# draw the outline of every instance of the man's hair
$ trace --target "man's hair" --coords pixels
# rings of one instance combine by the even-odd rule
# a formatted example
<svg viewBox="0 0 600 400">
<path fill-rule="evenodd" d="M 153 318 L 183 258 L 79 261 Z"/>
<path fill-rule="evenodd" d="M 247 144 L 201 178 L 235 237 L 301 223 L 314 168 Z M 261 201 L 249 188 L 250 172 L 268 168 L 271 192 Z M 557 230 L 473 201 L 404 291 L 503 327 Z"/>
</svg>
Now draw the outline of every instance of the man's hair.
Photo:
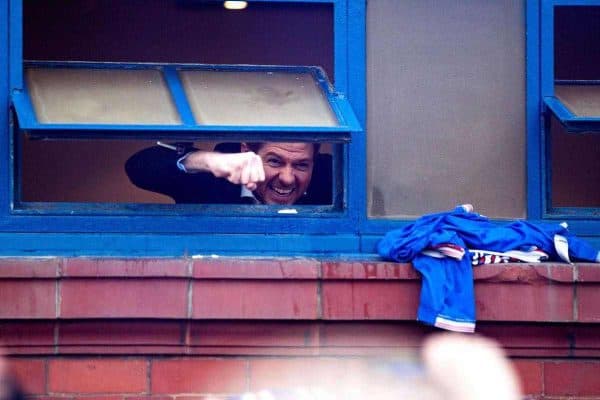
<svg viewBox="0 0 600 400">
<path fill-rule="evenodd" d="M 246 142 L 246 144 L 249 149 L 255 153 L 257 153 L 260 149 L 265 143 L 266 142 Z M 314 156 L 315 158 L 319 151 L 320 147 L 320 143 L 313 143 L 312 142 L 314 151 L 313 154 L 313 158 Z"/>
</svg>

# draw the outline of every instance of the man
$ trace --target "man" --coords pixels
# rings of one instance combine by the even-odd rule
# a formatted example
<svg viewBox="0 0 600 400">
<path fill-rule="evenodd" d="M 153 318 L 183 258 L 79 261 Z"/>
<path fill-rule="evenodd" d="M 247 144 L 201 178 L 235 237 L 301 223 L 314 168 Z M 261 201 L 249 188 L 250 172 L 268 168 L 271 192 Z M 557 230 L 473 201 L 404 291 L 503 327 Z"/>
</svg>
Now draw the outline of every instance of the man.
<svg viewBox="0 0 600 400">
<path fill-rule="evenodd" d="M 265 142 L 261 143 L 223 144 L 217 146 L 215 151 L 203 151 L 188 147 L 177 147 L 178 151 L 158 146 L 143 150 L 133 155 L 127 162 L 125 167 L 130 180 L 137 186 L 144 189 L 168 195 L 178 203 L 251 204 L 283 205 L 302 204 L 331 204 L 331 156 L 318 153 L 318 145 L 310 143 Z"/>
</svg>

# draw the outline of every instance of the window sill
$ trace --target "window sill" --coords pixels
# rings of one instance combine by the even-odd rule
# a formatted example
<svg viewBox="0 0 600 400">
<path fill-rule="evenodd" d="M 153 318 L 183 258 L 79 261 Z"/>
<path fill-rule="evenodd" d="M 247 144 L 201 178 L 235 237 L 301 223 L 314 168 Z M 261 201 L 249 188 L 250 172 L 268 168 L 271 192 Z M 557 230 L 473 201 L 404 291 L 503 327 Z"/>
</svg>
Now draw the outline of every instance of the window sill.
<svg viewBox="0 0 600 400">
<path fill-rule="evenodd" d="M 126 353 L 279 354 L 382 353 L 417 346 L 423 335 L 432 329 L 415 322 L 421 279 L 411 265 L 376 261 L 304 258 L 54 258 L 0 258 L 0 317 L 2 321 L 0 337 L 11 353 L 26 354 L 79 353 Z M 600 354 L 600 343 L 597 339 L 600 319 L 600 267 L 596 264 L 544 264 L 500 264 L 475 267 L 475 282 L 478 331 L 508 342 L 512 354 L 527 355 L 551 352 L 555 355 Z M 573 337 L 581 337 L 581 347 L 573 347 Z"/>
</svg>

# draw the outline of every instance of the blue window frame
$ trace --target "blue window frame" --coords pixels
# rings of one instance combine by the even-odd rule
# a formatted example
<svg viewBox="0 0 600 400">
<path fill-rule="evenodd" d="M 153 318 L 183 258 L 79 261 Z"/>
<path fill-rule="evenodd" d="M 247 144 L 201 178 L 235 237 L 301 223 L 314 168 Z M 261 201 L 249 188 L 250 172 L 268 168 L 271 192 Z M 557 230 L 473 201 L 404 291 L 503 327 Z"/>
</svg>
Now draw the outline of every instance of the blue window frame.
<svg viewBox="0 0 600 400">
<path fill-rule="evenodd" d="M 140 92 L 140 96 L 158 96 L 162 94 L 167 104 L 171 98 L 175 109 L 170 112 L 173 116 L 160 121 L 154 121 L 161 114 L 168 114 L 166 105 L 158 110 L 148 110 L 148 116 L 154 120 L 126 123 L 113 121 L 109 111 L 103 110 L 110 107 L 109 98 L 102 102 L 103 114 L 91 117 L 83 113 L 78 121 L 69 116 L 54 116 L 55 120 L 41 121 L 35 116 L 41 108 L 47 109 L 49 105 L 43 103 L 34 108 L 31 89 L 25 83 L 22 89 L 13 89 L 12 102 L 16 110 L 18 127 L 36 139 L 87 138 L 131 138 L 166 139 L 176 141 L 189 141 L 204 140 L 231 141 L 247 140 L 259 135 L 261 140 L 313 141 L 317 142 L 344 143 L 350 141 L 350 132 L 359 132 L 361 129 L 344 94 L 334 92 L 324 72 L 319 67 L 299 66 L 266 66 L 147 64 L 46 62 L 25 63 L 25 70 L 45 74 L 47 103 L 54 101 L 61 103 L 57 110 L 77 107 L 77 102 L 85 100 L 86 95 L 81 99 L 72 97 L 84 90 L 97 89 L 102 83 L 91 76 L 86 83 L 80 73 L 92 74 L 97 71 L 106 72 L 105 77 L 109 78 L 120 72 L 148 72 L 154 74 L 138 78 L 152 79 L 164 82 L 164 87 L 149 94 Z M 235 74 L 229 81 L 237 79 L 243 80 L 246 73 L 268 76 L 278 76 L 295 85 L 291 90 L 315 84 L 318 89 L 307 94 L 314 98 L 320 91 L 324 102 L 315 104 L 315 109 L 323 114 L 303 124 L 300 120 L 292 125 L 280 117 L 281 122 L 275 120 L 268 125 L 258 125 L 254 123 L 235 125 L 230 124 L 202 123 L 192 110 L 190 94 L 185 91 L 182 79 L 188 74 L 197 72 L 206 74 L 229 73 Z M 63 94 L 56 89 L 57 82 L 52 81 L 55 70 L 65 80 L 78 80 L 77 89 Z M 104 92 L 119 89 L 106 80 Z M 244 93 L 238 92 L 230 93 L 231 98 L 239 97 Z M 333 114 L 329 119 L 325 116 L 330 110 Z M 133 82 L 129 92 L 136 89 Z M 75 76 L 64 74 L 79 73 Z M 146 86 L 139 85 L 140 90 Z"/>
<path fill-rule="evenodd" d="M 570 75 L 570 80 L 557 75 L 556 67 L 558 63 L 557 57 L 560 52 L 556 45 L 558 37 L 562 32 L 556 32 L 555 28 L 560 25 L 560 10 L 569 8 L 575 12 L 577 8 L 584 13 L 591 8 L 600 6 L 600 2 L 594 1 L 576 1 L 557 0 L 543 2 L 542 17 L 542 38 L 541 48 L 544 65 L 542 73 L 542 94 L 545 106 L 565 127 L 567 131 L 571 133 L 600 132 L 600 79 L 590 79 L 588 74 L 583 72 L 583 76 Z M 580 21 L 581 24 L 597 24 L 596 20 Z M 585 45 L 580 42 L 571 43 L 572 47 Z M 590 63 L 596 62 L 590 53 Z M 575 60 L 579 64 L 583 60 Z M 569 57 L 565 55 L 565 59 Z"/>
<path fill-rule="evenodd" d="M 557 207 L 551 205 L 550 200 L 552 193 L 551 183 L 552 153 L 558 145 L 551 146 L 549 122 L 551 113 L 546 113 L 545 98 L 553 93 L 554 85 L 553 75 L 548 75 L 549 71 L 553 71 L 553 31 L 548 22 L 553 16 L 553 7 L 560 5 L 591 5 L 599 2 L 529 0 L 524 2 L 525 28 L 526 34 L 525 40 L 526 96 L 526 130 L 522 133 L 526 138 L 526 195 L 527 219 L 534 221 L 567 221 L 572 232 L 587 238 L 600 246 L 600 225 L 598 219 L 598 190 L 590 196 L 595 196 L 596 207 Z M 363 213 L 361 221 L 362 248 L 367 251 L 374 251 L 376 244 L 383 232 L 408 224 L 410 220 L 403 221 L 386 219 L 369 218 Z M 599 170 L 598 157 L 594 160 L 593 155 L 587 162 L 588 170 Z M 597 177 L 586 180 L 588 186 L 597 186 L 592 183 L 597 181 Z M 437 118 L 436 109 L 431 109 L 432 118 Z M 415 6 L 417 16 L 423 9 Z M 398 73 L 406 67 L 403 62 Z M 368 138 L 374 134 L 367 129 Z M 594 141 L 594 147 L 598 150 L 598 144 Z M 452 49 L 452 43 L 445 48 Z M 596 36 L 592 42 L 598 42 Z M 567 175 L 563 180 L 569 180 Z"/>
<path fill-rule="evenodd" d="M 541 154 L 540 183 L 535 188 L 540 194 L 540 205 L 535 214 L 541 218 L 568 220 L 571 228 L 583 235 L 596 236 L 600 230 L 600 202 L 598 191 L 590 193 L 586 186 L 595 187 L 598 177 L 592 172 L 600 169 L 600 74 L 598 67 L 598 27 L 600 20 L 600 2 L 587 0 L 554 0 L 541 2 L 540 37 L 541 66 L 540 71 L 540 94 L 542 101 L 543 123 L 541 127 L 541 146 L 544 150 Z"/>
<path fill-rule="evenodd" d="M 331 146 L 334 160 L 344 160 L 344 144 L 350 141 L 350 132 L 361 132 L 347 99 L 334 91 L 323 70 L 318 67 L 296 66 L 153 64 L 47 62 L 25 62 L 24 67 L 27 76 L 22 89 L 12 90 L 12 103 L 16 111 L 14 140 L 17 159 L 27 159 L 20 136 L 27 134 L 27 140 L 92 139 L 146 139 L 194 142 L 205 140 L 229 143 L 245 141 L 288 141 L 325 142 Z M 109 210 L 113 215 L 140 212 L 156 215 L 183 212 L 200 215 L 234 215 L 273 216 L 286 211 L 286 207 L 226 207 L 222 205 L 172 206 L 98 204 L 70 202 L 44 203 L 45 198 L 29 202 L 21 196 L 25 175 L 16 170 L 14 212 L 25 214 L 103 214 Z M 320 206 L 295 206 L 294 212 L 309 215 L 343 212 L 343 190 L 342 165 L 333 164 L 332 204 Z M 296 101 L 282 105 L 270 106 L 282 92 L 294 93 Z M 265 98 L 262 102 L 255 99 L 256 93 L 264 93 Z M 219 90 L 211 99 L 202 93 Z M 279 87 L 265 92 L 263 87 Z M 241 85 L 245 78 L 248 84 Z M 244 95 L 251 88 L 250 94 Z"/>
<path fill-rule="evenodd" d="M 19 159 L 18 137 L 25 132 L 32 137 L 44 139 L 95 137 L 110 137 L 127 138 L 131 136 L 164 139 L 166 134 L 175 139 L 251 140 L 297 140 L 333 143 L 334 167 L 338 170 L 336 187 L 343 185 L 337 196 L 338 202 L 331 207 L 297 206 L 298 214 L 280 214 L 277 207 L 240 209 L 235 207 L 187 207 L 183 205 L 157 211 L 145 205 L 120 205 L 24 204 L 19 201 L 18 182 L 19 167 L 10 161 L 2 175 L 1 222 L 6 251 L 11 248 L 45 253 L 51 249 L 56 252 L 130 254 L 140 250 L 145 254 L 176 254 L 202 252 L 298 252 L 311 253 L 359 251 L 356 208 L 349 194 L 354 184 L 349 179 L 349 160 L 357 147 L 349 144 L 364 134 L 352 111 L 356 104 L 360 105 L 364 98 L 352 100 L 354 90 L 349 90 L 353 72 L 349 64 L 348 13 L 355 8 L 347 0 L 269 1 L 254 1 L 250 4 L 273 4 L 294 7 L 304 4 L 324 5 L 331 9 L 333 64 L 328 72 L 335 78 L 334 91 L 321 70 L 310 67 L 209 65 L 211 66 L 163 63 L 152 66 L 162 70 L 183 123 L 175 128 L 156 125 L 57 124 L 38 122 L 24 80 L 23 16 L 24 6 L 20 0 L 12 0 L 0 9 L 0 20 L 9 21 L 1 43 L 7 57 L 0 59 L 7 66 L 8 76 L 2 78 L 3 88 L 10 94 L 16 112 L 9 123 L 7 114 L 3 116 L 3 131 L 12 142 L 2 144 L 0 150 L 7 155 L 4 160 Z M 176 69 L 199 69 L 204 68 L 234 70 L 307 71 L 317 80 L 338 120 L 337 126 L 251 126 L 195 125 L 186 99 L 176 77 Z M 193 7 L 210 2 L 182 1 L 179 5 Z M 120 62 L 120 67 L 139 68 L 132 62 Z M 108 248 L 101 244 L 106 239 L 113 244 Z M 94 68 L 108 67 L 103 63 L 95 63 Z M 60 61 L 53 66 L 66 66 L 65 62 Z M 11 125 L 13 134 L 4 128 Z M 40 233 L 46 240 L 39 241 Z"/>
</svg>

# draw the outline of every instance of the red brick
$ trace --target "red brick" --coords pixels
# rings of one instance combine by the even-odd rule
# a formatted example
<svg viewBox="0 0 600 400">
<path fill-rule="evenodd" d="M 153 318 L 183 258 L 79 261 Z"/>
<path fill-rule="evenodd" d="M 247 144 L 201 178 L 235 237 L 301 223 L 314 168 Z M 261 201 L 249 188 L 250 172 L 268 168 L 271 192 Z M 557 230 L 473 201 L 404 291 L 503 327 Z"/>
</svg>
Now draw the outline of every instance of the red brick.
<svg viewBox="0 0 600 400">
<path fill-rule="evenodd" d="M 574 267 L 570 265 L 549 263 L 533 264 L 518 263 L 516 264 L 496 264 L 482 265 L 474 268 L 474 280 L 479 281 L 506 282 L 535 283 L 561 282 L 565 282 L 569 283 L 574 281 L 575 273 Z"/>
<path fill-rule="evenodd" d="M 289 357 L 294 356 L 313 356 L 320 355 L 321 348 L 315 347 L 279 347 L 257 346 L 191 346 L 186 349 L 186 355 L 217 356 L 221 357 L 226 356 L 232 356 L 236 357 L 243 356 L 285 356 Z"/>
<path fill-rule="evenodd" d="M 156 345 L 160 344 L 171 345 L 183 345 L 183 341 L 185 325 L 178 321 L 137 321 L 133 320 L 121 321 L 83 321 L 79 320 L 75 322 L 66 321 L 61 324 L 58 341 L 58 345 L 127 345 L 131 346 L 140 345 Z"/>
<path fill-rule="evenodd" d="M 298 281 L 276 282 L 267 280 L 263 281 L 218 281 L 195 281 L 193 287 L 193 310 L 192 314 L 194 318 L 255 318 L 262 319 L 266 318 L 285 319 L 312 319 L 317 317 L 317 284 L 313 281 Z"/>
<path fill-rule="evenodd" d="M 543 362 L 530 360 L 513 360 L 512 364 L 520 380 L 522 394 L 527 395 L 539 395 L 543 394 Z"/>
<path fill-rule="evenodd" d="M 48 367 L 48 390 L 52 393 L 67 393 L 90 394 L 98 395 L 102 394 L 145 393 L 147 389 L 147 361 L 139 359 L 97 359 L 79 359 L 75 360 L 65 359 L 50 360 Z"/>
<path fill-rule="evenodd" d="M 542 277 L 548 279 L 549 281 L 556 282 L 571 283 L 575 281 L 576 269 L 573 265 L 563 264 L 542 263 L 540 264 L 535 264 L 532 266 L 541 278 Z"/>
<path fill-rule="evenodd" d="M 195 396 L 186 395 L 182 396 L 175 396 L 174 399 L 179 400 L 229 400 L 231 399 L 231 395 L 225 395 L 217 396 L 213 395 L 199 396 Z M 242 394 L 237 394 L 240 395 Z M 171 399 L 170 397 L 169 400 Z"/>
<path fill-rule="evenodd" d="M 414 349 L 420 348 L 423 337 L 432 329 L 424 325 L 417 325 L 413 323 L 360 323 L 338 322 L 324 325 L 321 329 L 320 345 L 324 347 L 391 347 Z"/>
<path fill-rule="evenodd" d="M 151 375 L 152 376 L 151 391 L 154 394 L 213 393 L 239 393 L 246 390 L 246 361 L 237 359 L 173 359 L 169 360 L 153 360 Z"/>
<path fill-rule="evenodd" d="M 309 258 L 272 258 L 264 259 L 242 258 L 222 258 L 214 259 L 207 258 L 193 260 L 193 276 L 196 278 L 227 278 L 250 279 L 314 279 L 318 277 L 319 263 L 317 260 Z"/>
<path fill-rule="evenodd" d="M 66 345 L 60 346 L 58 350 L 60 355 L 79 355 L 84 354 L 93 355 L 91 354 L 100 355 L 172 355 L 187 354 L 187 348 L 182 345 L 177 346 L 167 345 L 133 345 L 108 345 L 80 345 L 82 346 Z"/>
<path fill-rule="evenodd" d="M 596 359 L 600 358 L 600 349 L 575 349 L 571 351 L 570 355 L 575 358 L 588 358 L 588 359 L 592 358 Z"/>
<path fill-rule="evenodd" d="M 578 321 L 583 322 L 600 322 L 600 291 L 597 285 L 591 285 L 579 285 L 577 288 L 577 303 Z"/>
<path fill-rule="evenodd" d="M 540 278 L 536 271 L 528 264 L 521 265 L 519 264 L 487 264 L 478 266 L 473 269 L 474 280 L 479 281 L 504 282 L 531 282 L 539 280 Z"/>
<path fill-rule="evenodd" d="M 170 396 L 152 396 L 148 395 L 146 396 L 126 396 L 125 395 L 124 400 L 171 400 L 174 398 Z M 188 398 L 188 400 L 192 400 L 190 399 Z"/>
<path fill-rule="evenodd" d="M 190 344 L 198 346 L 260 346 L 265 347 L 288 346 L 316 346 L 318 342 L 318 326 L 315 324 L 290 321 L 280 322 L 215 322 L 194 322 L 191 327 L 191 333 Z"/>
<path fill-rule="evenodd" d="M 600 283 L 600 268 L 598 268 L 598 264 L 588 263 L 576 264 L 576 268 L 578 273 L 578 277 L 577 282 L 593 283 Z"/>
<path fill-rule="evenodd" d="M 377 358 L 386 357 L 405 357 L 410 353 L 418 351 L 418 347 L 412 348 L 393 346 L 362 347 L 356 347 L 352 346 L 350 347 L 322 347 L 318 348 L 314 355 L 322 356 L 349 357 L 347 356 L 358 357 L 379 357 Z"/>
<path fill-rule="evenodd" d="M 330 390 L 334 389 L 342 383 L 349 383 L 358 384 L 365 377 L 366 366 L 364 361 L 345 358 L 334 358 L 307 357 L 292 359 L 273 358 L 263 359 L 250 359 L 250 390 L 255 391 L 266 389 L 289 388 L 305 387 L 309 386 L 320 387 Z"/>
<path fill-rule="evenodd" d="M 119 395 L 108 395 L 106 396 L 92 396 L 78 397 L 74 397 L 74 400 L 123 400 L 124 398 L 123 396 Z"/>
<path fill-rule="evenodd" d="M 600 325 L 596 324 L 587 324 L 585 325 L 578 325 L 577 328 L 574 332 L 574 341 L 575 349 L 589 350 L 592 351 L 596 350 L 596 351 L 600 350 Z"/>
<path fill-rule="evenodd" d="M 45 361 L 40 359 L 10 359 L 9 362 L 10 369 L 14 374 L 17 381 L 21 386 L 24 392 L 28 395 L 38 395 L 46 393 L 46 372 Z"/>
<path fill-rule="evenodd" d="M 52 278 L 58 276 L 58 268 L 60 260 L 58 258 L 50 257 L 24 258 L 0 258 L 0 277 L 13 278 Z"/>
<path fill-rule="evenodd" d="M 222 396 L 216 396 L 212 395 L 202 396 L 192 396 L 186 395 L 188 396 L 176 396 L 175 399 L 180 400 L 216 400 L 221 399 L 226 400 L 230 398 L 231 397 L 226 395 Z"/>
<path fill-rule="evenodd" d="M 477 320 L 520 321 L 566 322 L 574 320 L 573 307 L 573 286 L 568 284 L 535 284 L 499 282 L 477 282 L 475 286 L 476 308 Z"/>
<path fill-rule="evenodd" d="M 412 320 L 416 319 L 416 310 L 418 305 L 421 282 L 415 281 L 399 281 L 395 282 L 381 281 L 362 281 L 346 282 L 342 281 L 324 281 L 322 287 L 322 296 L 323 318 L 328 319 L 379 319 Z"/>
<path fill-rule="evenodd" d="M 170 396 L 152 396 L 148 395 L 146 396 L 126 396 L 125 395 L 124 400 L 171 400 L 174 398 Z M 192 400 L 191 398 L 187 398 L 185 399 Z"/>
<path fill-rule="evenodd" d="M 62 275 L 68 277 L 184 277 L 188 276 L 188 267 L 189 261 L 184 259 L 152 258 L 136 258 L 130 259 L 108 258 L 68 258 L 64 260 L 62 271 Z"/>
<path fill-rule="evenodd" d="M 490 337 L 499 342 L 502 347 L 509 352 L 519 350 L 519 354 L 528 354 L 522 351 L 529 352 L 533 356 L 536 352 L 543 351 L 549 355 L 561 356 L 568 355 L 572 345 L 572 328 L 567 325 L 542 325 L 530 323 L 516 324 L 507 325 L 489 324 L 482 323 L 477 326 L 477 332 L 482 335 Z"/>
<path fill-rule="evenodd" d="M 509 357 L 538 358 L 540 359 L 559 358 L 571 357 L 574 356 L 574 351 L 570 349 L 554 349 L 538 348 L 528 349 L 510 348 L 505 350 L 506 355 Z"/>
<path fill-rule="evenodd" d="M 4 349 L 7 354 L 13 356 L 26 356 L 33 355 L 37 356 L 44 355 L 50 355 L 55 354 L 55 346 L 16 346 L 12 347 L 7 347 Z"/>
<path fill-rule="evenodd" d="M 54 345 L 54 322 L 46 321 L 19 320 L 8 322 L 0 322 L 0 342 L 5 346 L 27 346 Z"/>
<path fill-rule="evenodd" d="M 61 282 L 61 302 L 60 317 L 65 318 L 114 318 L 121 317 L 154 318 L 182 318 L 187 316 L 187 284 L 186 280 L 154 279 L 132 279 L 128 280 L 118 279 L 86 280 L 82 279 L 71 279 Z"/>
<path fill-rule="evenodd" d="M 0 280 L 0 289 L 0 318 L 54 318 L 56 315 L 56 284 L 54 280 Z"/>
<path fill-rule="evenodd" d="M 59 395 L 61 396 L 41 396 L 29 397 L 29 399 L 42 400 L 71 400 L 74 398 L 70 396 Z"/>
<path fill-rule="evenodd" d="M 416 280 L 420 279 L 418 274 L 414 269 L 411 264 L 392 263 L 388 262 L 336 261 L 325 261 L 322 263 L 323 275 L 323 279 L 389 279 Z"/>
<path fill-rule="evenodd" d="M 574 361 L 565 361 L 561 362 L 544 362 L 544 386 L 546 395 L 573 396 L 600 396 L 600 363 L 596 362 Z"/>
</svg>

